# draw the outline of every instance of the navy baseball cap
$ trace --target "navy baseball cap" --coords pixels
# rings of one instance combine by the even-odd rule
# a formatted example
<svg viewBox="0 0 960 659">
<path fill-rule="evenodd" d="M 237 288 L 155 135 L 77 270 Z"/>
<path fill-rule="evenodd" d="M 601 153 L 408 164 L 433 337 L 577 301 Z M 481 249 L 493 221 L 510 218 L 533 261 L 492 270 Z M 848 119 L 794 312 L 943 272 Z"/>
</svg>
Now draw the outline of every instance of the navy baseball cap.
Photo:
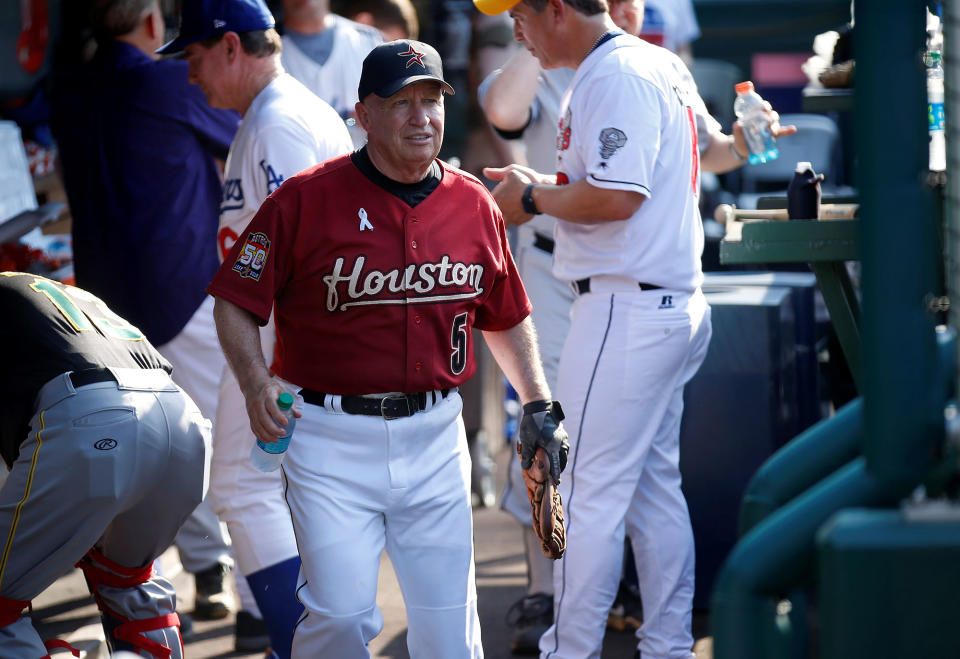
<svg viewBox="0 0 960 659">
<path fill-rule="evenodd" d="M 178 36 L 157 50 L 158 54 L 167 54 L 178 53 L 190 44 L 228 32 L 244 32 L 274 28 L 276 23 L 264 0 L 184 0 L 181 10 L 179 32 Z"/>
<path fill-rule="evenodd" d="M 368 94 L 373 93 L 382 98 L 387 98 L 393 95 L 409 84 L 423 80 L 437 80 L 450 95 L 455 93 L 451 85 L 443 79 L 442 61 L 438 53 L 432 46 L 419 41 L 400 39 L 381 44 L 371 50 L 364 60 L 358 90 L 359 99 L 362 101 Z"/>
</svg>

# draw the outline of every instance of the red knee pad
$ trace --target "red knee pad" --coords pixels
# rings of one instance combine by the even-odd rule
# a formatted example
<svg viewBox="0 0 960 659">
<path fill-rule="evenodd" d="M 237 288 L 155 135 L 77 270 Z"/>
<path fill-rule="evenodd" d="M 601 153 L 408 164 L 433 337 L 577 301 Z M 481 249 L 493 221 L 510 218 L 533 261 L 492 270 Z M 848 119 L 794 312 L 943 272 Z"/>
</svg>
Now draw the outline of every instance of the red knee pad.
<svg viewBox="0 0 960 659">
<path fill-rule="evenodd" d="M 4 627 L 14 623 L 22 617 L 21 612 L 30 605 L 30 601 L 21 601 L 8 598 L 0 597 L 0 627 Z M 69 649 L 74 656 L 79 657 L 80 653 L 67 642 L 57 639 L 52 639 L 43 643 L 48 651 L 54 648 L 64 648 Z M 50 655 L 47 655 L 41 659 L 49 659 Z"/>
<path fill-rule="evenodd" d="M 91 549 L 77 565 L 83 571 L 92 592 L 96 597 L 96 590 L 102 585 L 117 588 L 130 588 L 149 581 L 153 573 L 153 562 L 142 568 L 129 568 L 118 564 L 105 557 L 102 553 L 95 549 Z"/>
<path fill-rule="evenodd" d="M 117 641 L 145 650 L 162 659 L 167 659 L 173 653 L 170 648 L 146 637 L 142 633 L 173 627 L 180 627 L 180 619 L 176 612 L 151 618 L 131 620 L 113 611 L 103 603 L 98 593 L 99 586 L 103 585 L 114 588 L 132 588 L 150 580 L 153 574 L 153 564 L 138 568 L 129 568 L 113 562 L 96 549 L 91 549 L 83 559 L 77 564 L 83 571 L 91 591 L 101 611 L 114 620 L 104 624 L 112 629 L 112 634 Z"/>
<path fill-rule="evenodd" d="M 143 635 L 143 632 L 152 631 L 181 626 L 177 612 L 165 615 L 147 619 L 130 620 L 114 628 L 113 633 L 117 640 L 147 651 L 162 659 L 168 659 L 172 653 L 172 649 Z M 182 638 L 180 642 L 182 649 Z"/>
</svg>

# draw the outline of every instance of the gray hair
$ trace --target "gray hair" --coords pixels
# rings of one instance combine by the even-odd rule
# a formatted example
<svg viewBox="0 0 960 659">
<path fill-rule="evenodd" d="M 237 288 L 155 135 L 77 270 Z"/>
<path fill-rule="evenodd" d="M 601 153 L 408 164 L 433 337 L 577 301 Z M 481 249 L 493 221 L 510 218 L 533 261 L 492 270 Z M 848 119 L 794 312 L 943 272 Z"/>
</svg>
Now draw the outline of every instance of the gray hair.
<svg viewBox="0 0 960 659">
<path fill-rule="evenodd" d="M 92 6 L 90 14 L 91 25 L 98 39 L 111 39 L 125 35 L 131 32 L 136 28 L 147 12 L 157 5 L 158 0 L 96 0 Z"/>
<path fill-rule="evenodd" d="M 239 38 L 242 50 L 251 57 L 262 58 L 280 54 L 282 50 L 282 42 L 280 36 L 274 28 L 242 32 L 237 33 Z M 209 49 L 221 41 L 224 35 L 218 34 L 198 42 L 205 48 Z"/>
</svg>

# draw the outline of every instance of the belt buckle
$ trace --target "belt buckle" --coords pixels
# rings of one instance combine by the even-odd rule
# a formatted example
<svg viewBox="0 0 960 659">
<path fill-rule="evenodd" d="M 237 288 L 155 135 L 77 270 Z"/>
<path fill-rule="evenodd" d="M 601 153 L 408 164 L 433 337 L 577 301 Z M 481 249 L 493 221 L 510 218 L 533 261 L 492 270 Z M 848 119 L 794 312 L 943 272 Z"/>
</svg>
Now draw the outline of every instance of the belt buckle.
<svg viewBox="0 0 960 659">
<path fill-rule="evenodd" d="M 386 420 L 392 420 L 397 418 L 401 418 L 405 415 L 391 416 L 385 408 L 385 403 L 389 400 L 404 400 L 407 404 L 407 414 L 404 416 L 411 416 L 409 398 L 403 394 L 393 394 L 395 395 L 385 396 L 380 399 L 380 412 L 382 417 Z"/>
</svg>

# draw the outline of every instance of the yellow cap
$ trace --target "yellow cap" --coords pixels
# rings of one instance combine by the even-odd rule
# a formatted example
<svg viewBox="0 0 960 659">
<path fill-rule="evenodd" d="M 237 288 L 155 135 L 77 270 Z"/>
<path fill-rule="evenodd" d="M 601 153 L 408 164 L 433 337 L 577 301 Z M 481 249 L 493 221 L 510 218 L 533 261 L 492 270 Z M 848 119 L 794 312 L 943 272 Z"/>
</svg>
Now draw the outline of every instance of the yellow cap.
<svg viewBox="0 0 960 659">
<path fill-rule="evenodd" d="M 473 0 L 474 4 L 480 12 L 489 15 L 496 15 L 509 10 L 522 0 Z"/>
</svg>

